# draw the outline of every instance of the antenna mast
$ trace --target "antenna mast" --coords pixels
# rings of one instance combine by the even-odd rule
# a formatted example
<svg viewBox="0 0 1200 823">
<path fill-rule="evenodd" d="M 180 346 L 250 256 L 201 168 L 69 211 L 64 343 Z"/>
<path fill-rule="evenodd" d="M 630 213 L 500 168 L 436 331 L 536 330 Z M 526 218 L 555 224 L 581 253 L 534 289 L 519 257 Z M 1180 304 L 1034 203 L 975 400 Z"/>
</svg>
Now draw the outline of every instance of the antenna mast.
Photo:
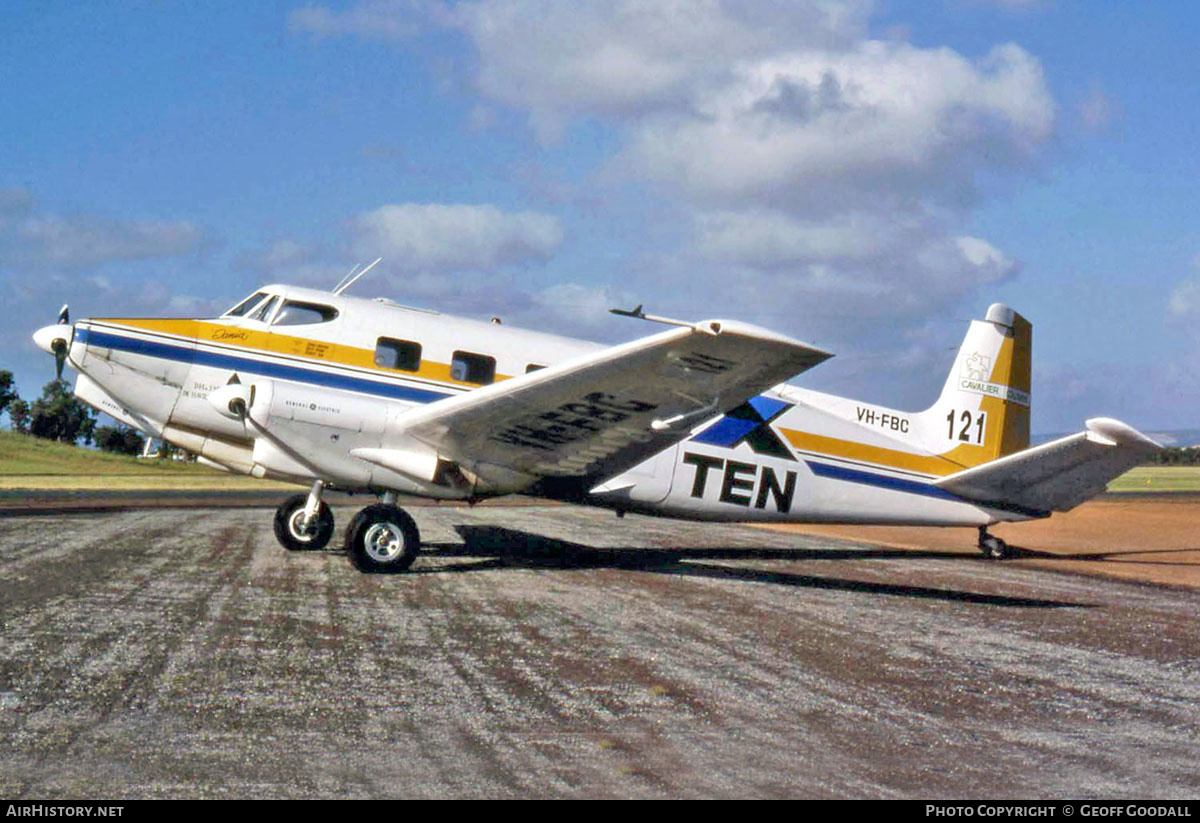
<svg viewBox="0 0 1200 823">
<path fill-rule="evenodd" d="M 357 263 L 350 272 L 333 290 L 333 294 L 340 295 L 359 279 L 381 262 L 382 258 L 381 256 L 356 274 L 355 273 L 358 267 Z"/>
</svg>

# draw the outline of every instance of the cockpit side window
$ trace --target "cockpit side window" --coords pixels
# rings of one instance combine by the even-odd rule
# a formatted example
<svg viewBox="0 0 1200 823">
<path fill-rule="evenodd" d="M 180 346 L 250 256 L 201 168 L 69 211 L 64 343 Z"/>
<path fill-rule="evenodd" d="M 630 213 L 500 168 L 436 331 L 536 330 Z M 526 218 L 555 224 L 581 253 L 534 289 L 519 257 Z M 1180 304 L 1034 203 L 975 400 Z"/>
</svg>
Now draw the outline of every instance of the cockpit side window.
<svg viewBox="0 0 1200 823">
<path fill-rule="evenodd" d="M 249 319 L 266 322 L 274 308 L 278 300 L 277 296 L 272 296 L 267 300 L 261 306 L 250 315 Z"/>
<path fill-rule="evenodd" d="M 315 324 L 329 322 L 335 319 L 338 315 L 338 310 L 330 306 L 319 304 L 290 300 L 285 302 L 274 322 L 274 326 L 286 326 Z"/>
<path fill-rule="evenodd" d="M 266 292 L 257 292 L 234 307 L 226 312 L 223 317 L 239 317 L 243 316 L 255 306 L 266 296 Z"/>
</svg>

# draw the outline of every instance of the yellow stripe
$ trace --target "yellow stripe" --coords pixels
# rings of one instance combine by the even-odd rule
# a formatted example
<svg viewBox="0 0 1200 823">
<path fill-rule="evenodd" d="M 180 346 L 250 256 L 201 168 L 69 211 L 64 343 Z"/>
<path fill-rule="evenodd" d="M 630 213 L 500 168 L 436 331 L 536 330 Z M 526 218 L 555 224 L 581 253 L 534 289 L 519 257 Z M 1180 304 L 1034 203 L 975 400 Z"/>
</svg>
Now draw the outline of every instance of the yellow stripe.
<svg viewBox="0 0 1200 823">
<path fill-rule="evenodd" d="M 917 454 L 789 429 L 780 427 L 780 431 L 792 446 L 802 451 L 814 452 L 833 457 L 838 457 L 872 463 L 883 467 L 941 476 L 952 474 L 979 462 L 978 455 L 986 451 L 986 447 L 961 445 L 941 455 Z"/>
<path fill-rule="evenodd" d="M 210 342 L 242 348 L 270 352 L 322 362 L 368 369 L 379 374 L 416 377 L 456 386 L 474 387 L 478 384 L 452 379 L 450 364 L 423 359 L 417 372 L 383 368 L 374 363 L 374 350 L 260 330 L 244 328 L 207 320 L 140 318 L 102 318 L 99 322 L 118 324 L 147 331 L 173 335 L 206 343 Z M 494 376 L 497 382 L 508 379 L 512 376 L 498 373 Z"/>
</svg>

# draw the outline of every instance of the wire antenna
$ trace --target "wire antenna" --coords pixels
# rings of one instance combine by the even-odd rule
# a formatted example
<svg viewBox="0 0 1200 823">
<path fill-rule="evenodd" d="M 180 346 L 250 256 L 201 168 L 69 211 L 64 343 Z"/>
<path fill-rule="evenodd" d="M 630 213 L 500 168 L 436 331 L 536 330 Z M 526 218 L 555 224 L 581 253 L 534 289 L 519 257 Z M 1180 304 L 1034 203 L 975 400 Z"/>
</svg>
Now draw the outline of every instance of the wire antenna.
<svg viewBox="0 0 1200 823">
<path fill-rule="evenodd" d="M 339 293 L 345 283 L 359 268 L 360 264 L 356 263 L 348 273 L 337 284 L 332 291 L 336 294 Z"/>
<path fill-rule="evenodd" d="M 351 271 L 333 290 L 333 294 L 340 295 L 359 279 L 383 260 L 381 256 L 356 274 L 355 271 L 358 267 L 357 265 Z"/>
</svg>

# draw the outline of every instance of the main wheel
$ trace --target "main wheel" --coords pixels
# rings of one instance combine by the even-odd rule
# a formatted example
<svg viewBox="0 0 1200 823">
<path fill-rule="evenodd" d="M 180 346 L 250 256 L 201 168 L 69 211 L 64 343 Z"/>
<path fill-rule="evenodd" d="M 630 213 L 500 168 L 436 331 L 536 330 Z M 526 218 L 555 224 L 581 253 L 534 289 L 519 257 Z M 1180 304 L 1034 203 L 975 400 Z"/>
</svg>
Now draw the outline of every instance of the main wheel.
<svg viewBox="0 0 1200 823">
<path fill-rule="evenodd" d="M 319 506 L 317 514 L 306 530 L 301 528 L 307 498 L 307 494 L 299 494 L 289 498 L 277 509 L 274 520 L 274 531 L 279 543 L 290 551 L 317 550 L 324 548 L 328 543 L 334 531 L 334 518 L 328 505 L 322 501 Z"/>
<path fill-rule="evenodd" d="M 376 504 L 365 508 L 356 515 L 347 528 L 346 537 L 346 549 L 356 567 L 362 572 L 399 572 L 409 568 L 417 556 L 420 546 L 419 532 L 415 523 L 409 515 L 398 507 L 384 504 Z"/>
</svg>

